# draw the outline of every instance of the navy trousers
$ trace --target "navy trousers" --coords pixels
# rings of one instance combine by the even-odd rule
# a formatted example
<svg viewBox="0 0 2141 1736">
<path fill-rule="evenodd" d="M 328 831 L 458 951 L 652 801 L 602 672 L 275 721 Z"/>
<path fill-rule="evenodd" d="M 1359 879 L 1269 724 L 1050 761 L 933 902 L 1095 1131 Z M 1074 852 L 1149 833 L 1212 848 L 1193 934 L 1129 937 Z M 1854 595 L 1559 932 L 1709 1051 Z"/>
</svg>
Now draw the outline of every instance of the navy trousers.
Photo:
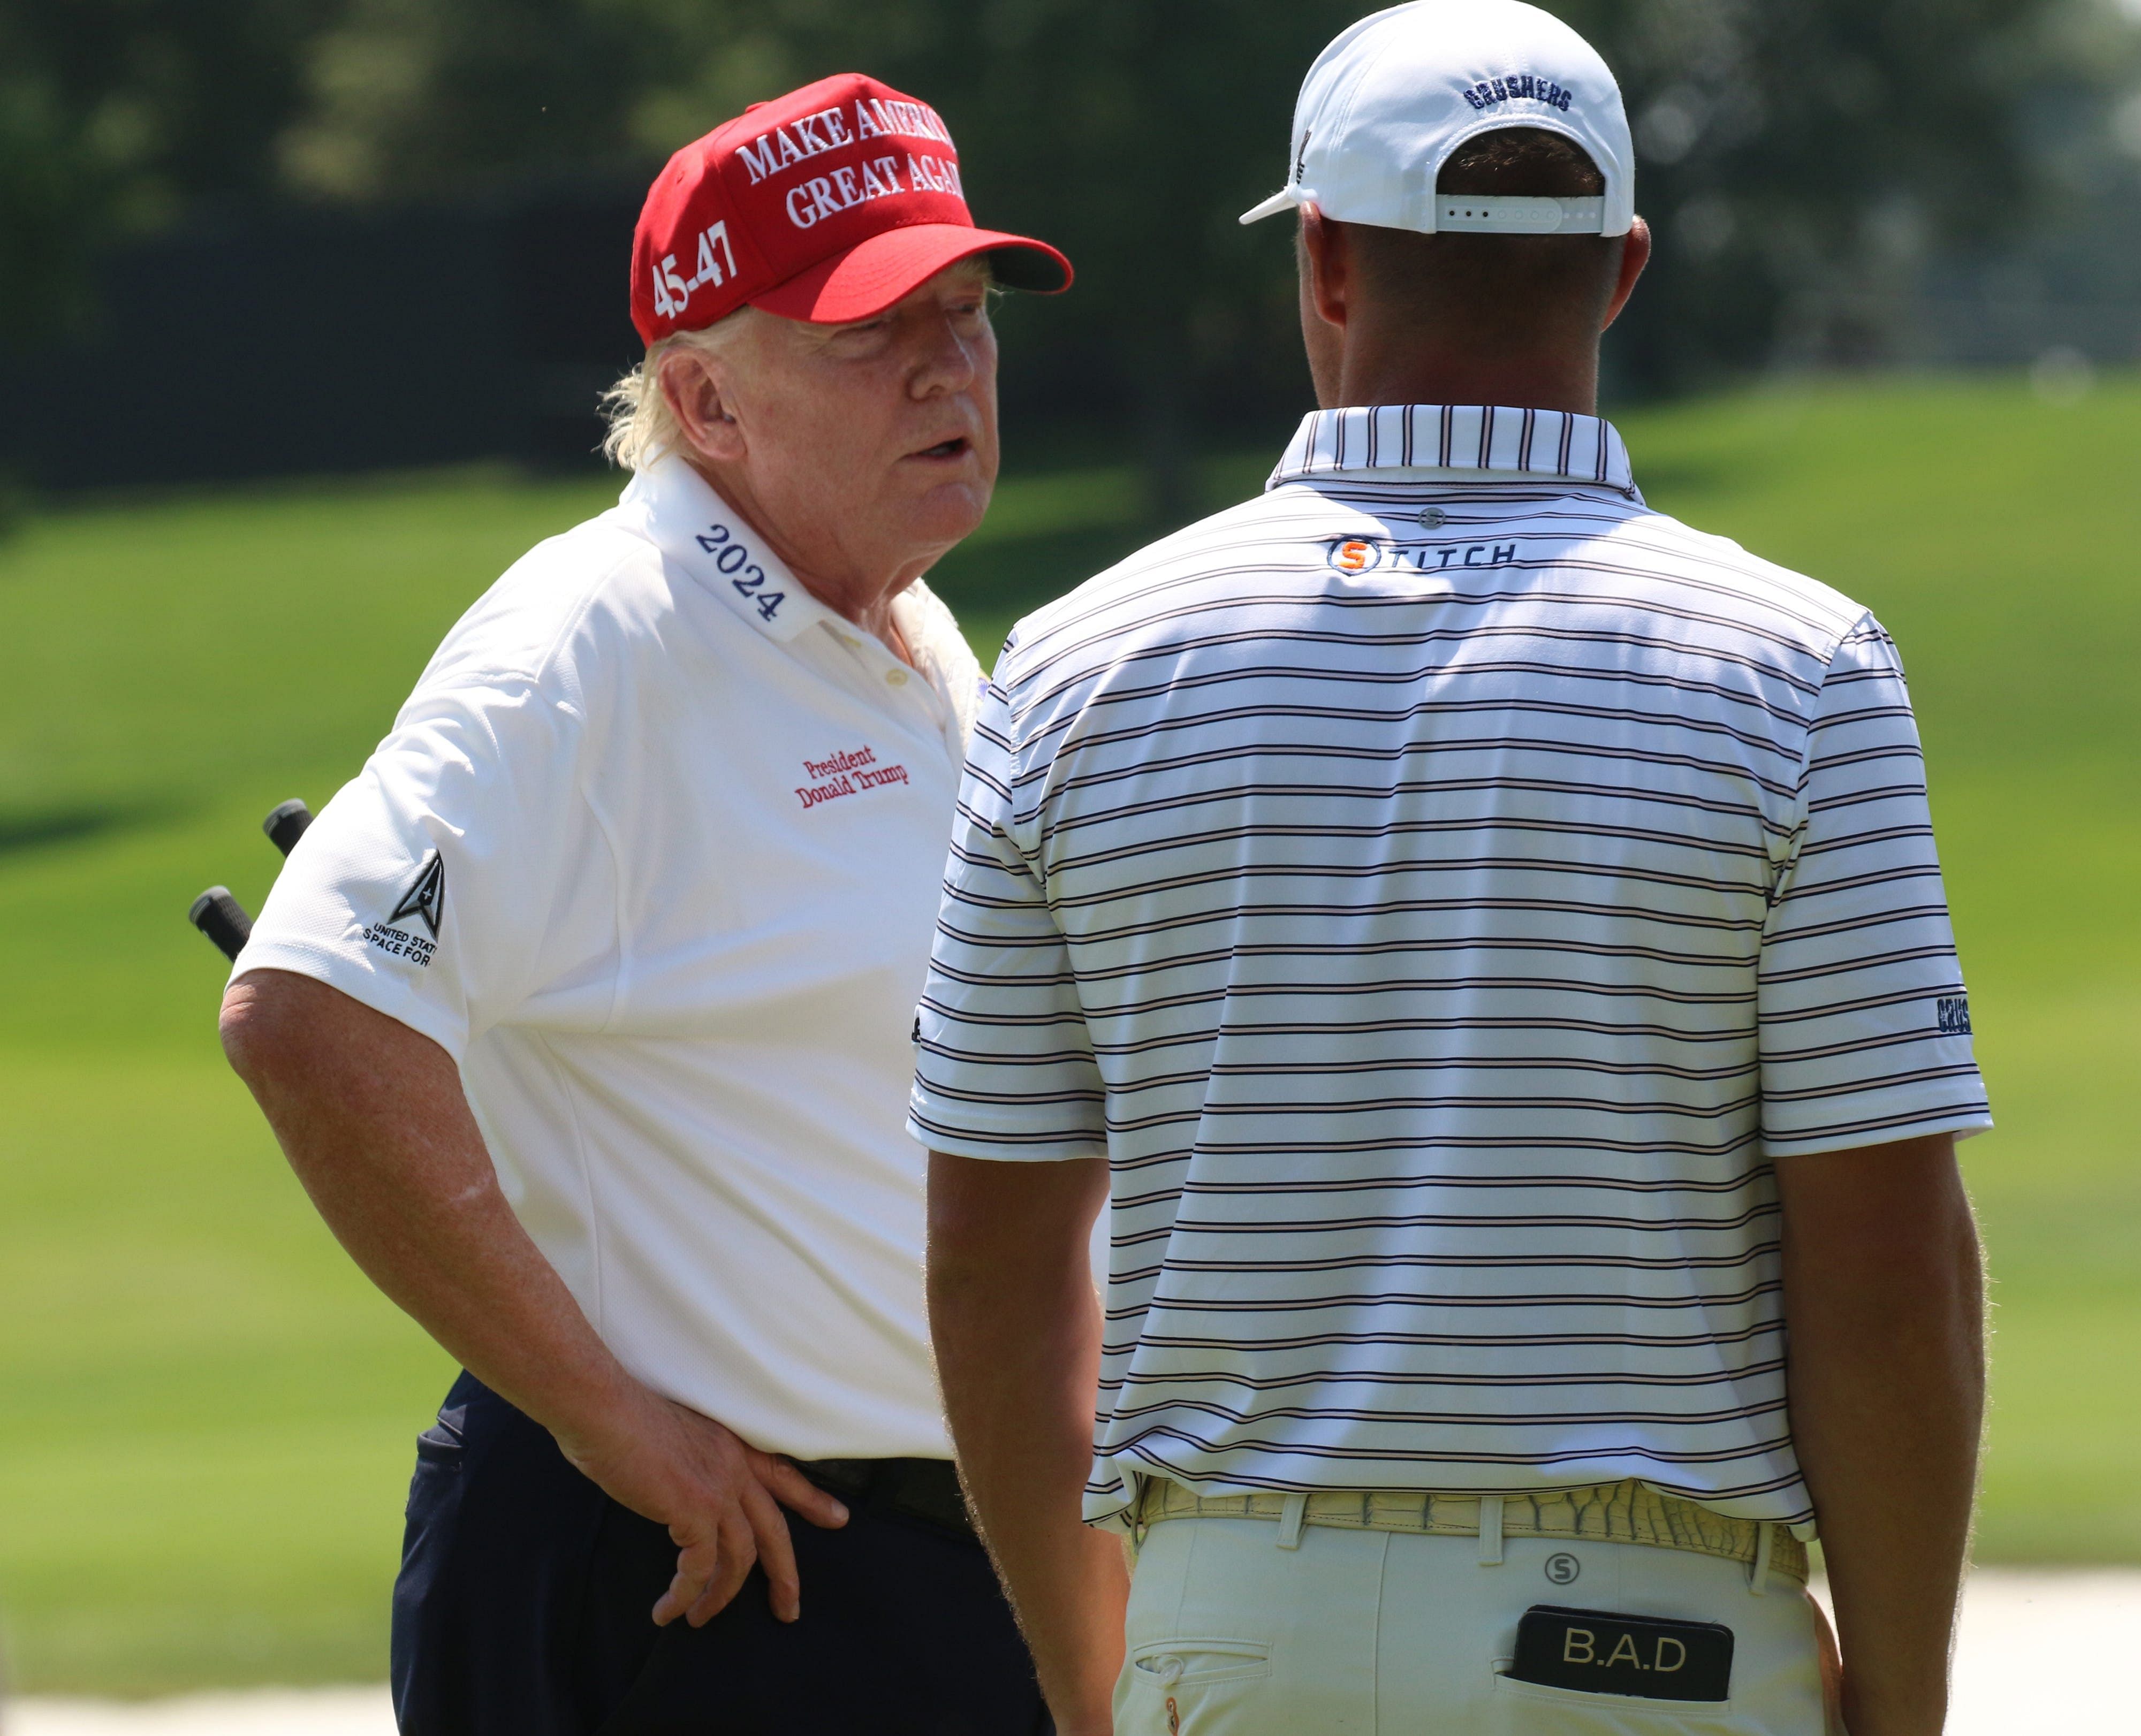
<svg viewBox="0 0 2141 1736">
<path fill-rule="evenodd" d="M 735 1600 L 703 1628 L 654 1627 L 649 1612 L 673 1573 L 676 1552 L 664 1529 L 621 1507 L 568 1463 L 548 1431 L 465 1373 L 420 1443 L 392 1618 L 391 1687 L 401 1736 L 1048 1736 L 1051 1729 L 1027 1654 L 982 1548 L 971 1538 L 868 1502 L 850 1502 L 849 1524 L 829 1532 L 790 1516 L 802 1586 L 803 1616 L 792 1625 L 772 1618 L 763 1574 L 756 1569 Z"/>
</svg>

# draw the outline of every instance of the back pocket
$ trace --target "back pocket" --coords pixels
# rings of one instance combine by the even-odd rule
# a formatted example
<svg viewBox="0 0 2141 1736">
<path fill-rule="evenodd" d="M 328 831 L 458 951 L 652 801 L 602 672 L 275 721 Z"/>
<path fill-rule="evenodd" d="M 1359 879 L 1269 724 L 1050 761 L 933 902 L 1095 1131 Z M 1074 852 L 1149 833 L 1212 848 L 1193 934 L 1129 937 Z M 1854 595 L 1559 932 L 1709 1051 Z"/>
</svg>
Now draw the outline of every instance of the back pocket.
<svg viewBox="0 0 2141 1736">
<path fill-rule="evenodd" d="M 1270 1645 L 1262 1642 L 1230 1639 L 1180 1638 L 1145 1644 L 1133 1650 L 1125 1673 L 1125 1694 L 1118 1709 L 1117 1736 L 1230 1736 L 1254 1729 L 1253 1709 L 1272 1673 Z"/>
<path fill-rule="evenodd" d="M 423 1512 L 434 1508 L 447 1498 L 460 1478 L 465 1454 L 466 1404 L 455 1404 L 450 1395 L 432 1426 L 420 1434 L 416 1440 L 416 1459 L 405 1511 L 405 1520 L 414 1523 Z"/>
<path fill-rule="evenodd" d="M 1635 1733 L 1656 1733 L 1656 1736 L 1753 1736 L 1753 1726 L 1735 1713 L 1730 1702 L 1700 1702 L 1577 1690 L 1531 1683 L 1499 1671 L 1493 1678 L 1494 1705 L 1484 1730 L 1497 1736 L 1635 1736 Z"/>
<path fill-rule="evenodd" d="M 1266 1677 L 1270 1675 L 1270 1645 L 1258 1642 L 1223 1639 L 1183 1639 L 1143 1645 L 1131 1656 L 1134 1679 L 1159 1687 L 1195 1686 Z"/>
</svg>

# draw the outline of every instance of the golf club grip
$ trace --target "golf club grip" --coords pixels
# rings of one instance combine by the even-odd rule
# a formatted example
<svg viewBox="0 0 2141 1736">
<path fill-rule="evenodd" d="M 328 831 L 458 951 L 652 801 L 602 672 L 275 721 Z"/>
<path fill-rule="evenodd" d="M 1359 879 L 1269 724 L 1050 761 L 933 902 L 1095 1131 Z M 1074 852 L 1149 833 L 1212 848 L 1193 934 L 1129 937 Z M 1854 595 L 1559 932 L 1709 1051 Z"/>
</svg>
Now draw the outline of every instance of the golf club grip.
<svg viewBox="0 0 2141 1736">
<path fill-rule="evenodd" d="M 263 832 L 286 858 L 310 824 L 313 817 L 307 804 L 300 799 L 292 799 L 279 804 L 267 815 L 263 823 Z"/>
<path fill-rule="evenodd" d="M 249 938 L 252 925 L 250 917 L 226 887 L 215 886 L 199 895 L 189 909 L 188 919 L 234 962 Z"/>
</svg>

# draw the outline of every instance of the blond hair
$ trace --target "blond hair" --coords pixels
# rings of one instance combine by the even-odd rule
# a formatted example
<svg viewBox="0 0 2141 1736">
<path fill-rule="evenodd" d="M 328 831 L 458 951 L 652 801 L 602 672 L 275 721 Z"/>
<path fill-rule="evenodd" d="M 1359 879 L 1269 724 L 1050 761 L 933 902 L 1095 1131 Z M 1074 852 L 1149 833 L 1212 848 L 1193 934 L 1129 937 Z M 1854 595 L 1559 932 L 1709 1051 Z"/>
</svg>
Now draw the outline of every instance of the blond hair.
<svg viewBox="0 0 2141 1736">
<path fill-rule="evenodd" d="M 598 405 L 608 425 L 600 450 L 613 464 L 635 472 L 646 469 L 664 453 L 681 444 L 681 430 L 674 410 L 660 382 L 666 358 L 682 351 L 707 356 L 718 354 L 732 342 L 746 318 L 756 312 L 746 304 L 703 329 L 677 332 L 656 340 L 642 360 L 602 394 Z"/>
</svg>

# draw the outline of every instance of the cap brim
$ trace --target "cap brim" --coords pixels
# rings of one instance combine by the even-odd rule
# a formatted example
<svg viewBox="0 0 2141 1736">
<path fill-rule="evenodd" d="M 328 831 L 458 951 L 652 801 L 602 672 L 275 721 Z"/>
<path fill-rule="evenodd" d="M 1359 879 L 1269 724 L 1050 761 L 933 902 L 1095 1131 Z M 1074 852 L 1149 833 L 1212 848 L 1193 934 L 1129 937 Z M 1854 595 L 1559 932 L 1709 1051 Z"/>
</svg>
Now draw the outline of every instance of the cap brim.
<svg viewBox="0 0 2141 1736">
<path fill-rule="evenodd" d="M 1274 194 L 1240 216 L 1238 222 L 1244 226 L 1297 207 L 1300 201 L 1299 190 L 1291 185 Z"/>
<path fill-rule="evenodd" d="M 874 317 L 939 273 L 965 259 L 989 254 L 996 278 L 1008 287 L 1049 294 L 1068 289 L 1075 275 L 1069 261 L 1058 249 L 1029 238 L 957 224 L 923 223 L 882 232 L 751 299 L 752 305 L 781 317 L 817 323 L 839 323 Z"/>
</svg>

